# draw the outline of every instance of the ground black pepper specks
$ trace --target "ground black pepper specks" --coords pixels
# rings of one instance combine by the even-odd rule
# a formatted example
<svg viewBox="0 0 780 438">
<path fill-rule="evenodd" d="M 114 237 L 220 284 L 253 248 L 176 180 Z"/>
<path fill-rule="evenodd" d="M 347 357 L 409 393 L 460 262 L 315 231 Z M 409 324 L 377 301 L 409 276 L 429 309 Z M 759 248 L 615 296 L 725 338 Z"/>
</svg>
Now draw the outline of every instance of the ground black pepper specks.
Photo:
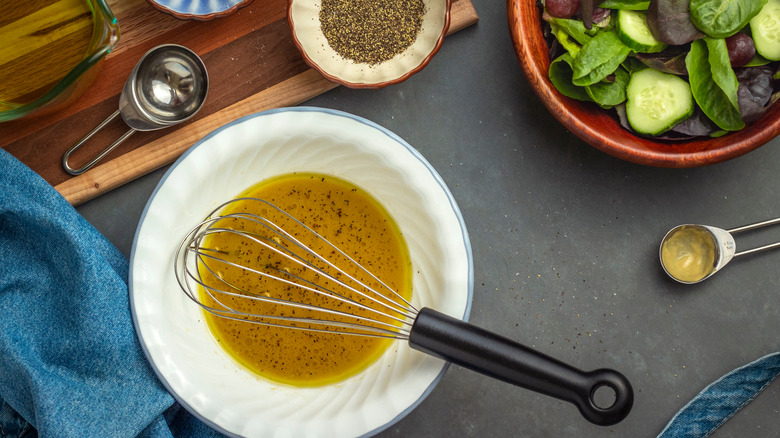
<svg viewBox="0 0 780 438">
<path fill-rule="evenodd" d="M 401 53 L 414 43 L 421 29 L 425 8 L 423 0 L 322 0 L 322 6 L 319 16 L 323 33 L 330 46 L 341 56 L 359 63 L 377 64 L 388 60 Z"/>
<path fill-rule="evenodd" d="M 260 184 L 241 195 L 260 197 L 272 202 L 319 232 L 362 264 L 370 266 L 377 275 L 408 298 L 411 294 L 411 269 L 405 244 L 400 232 L 381 206 L 363 191 L 344 181 L 312 174 L 299 174 L 280 177 Z M 391 342 L 372 338 L 327 334 L 263 326 L 206 315 L 209 327 L 217 340 L 230 355 L 247 368 L 269 379 L 299 386 L 315 386 L 342 380 L 362 370 L 382 354 Z M 366 317 L 349 304 L 320 299 L 315 294 L 292 287 L 279 287 L 278 281 L 271 284 L 258 281 L 257 276 L 222 268 L 225 277 L 235 281 L 240 287 L 253 293 L 342 310 Z M 261 269 L 270 266 L 295 270 L 289 263 L 255 245 L 247 244 L 246 240 L 225 241 L 205 243 L 218 246 L 244 264 L 253 263 Z M 246 312 L 312 318 L 312 311 L 271 304 L 243 308 L 244 303 L 230 304 Z M 298 268 L 296 274 L 320 284 L 331 285 L 312 270 Z M 273 216 L 273 212 L 267 209 L 259 212 L 275 221 L 289 220 Z M 330 248 L 316 251 L 328 254 L 338 264 L 338 255 Z M 238 230 L 246 225 L 241 223 L 224 224 Z M 280 223 L 286 230 L 296 233 L 295 227 Z M 245 211 L 241 205 L 236 205 L 230 212 Z M 373 281 L 358 274 L 364 282 Z M 297 322 L 289 325 L 301 326 L 306 324 Z"/>
</svg>

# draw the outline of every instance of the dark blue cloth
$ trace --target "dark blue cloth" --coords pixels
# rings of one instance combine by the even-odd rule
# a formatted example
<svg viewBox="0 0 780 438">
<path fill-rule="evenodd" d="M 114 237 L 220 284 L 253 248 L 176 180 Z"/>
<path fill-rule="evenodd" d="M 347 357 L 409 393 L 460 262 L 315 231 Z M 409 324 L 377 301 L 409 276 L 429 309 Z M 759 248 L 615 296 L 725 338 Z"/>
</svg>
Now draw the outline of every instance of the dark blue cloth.
<svg viewBox="0 0 780 438">
<path fill-rule="evenodd" d="M 780 372 L 780 352 L 767 355 L 728 373 L 709 385 L 680 410 L 660 434 L 658 438 L 703 438 L 708 436 L 749 403 L 775 379 Z"/>
<path fill-rule="evenodd" d="M 138 436 L 157 437 L 218 435 L 181 408 L 165 390 L 148 364 L 135 335 L 129 308 L 127 284 L 128 262 L 118 250 L 73 209 L 65 199 L 40 177 L 5 151 L 0 151 L 0 328 L 0 437 L 131 437 Z"/>
</svg>

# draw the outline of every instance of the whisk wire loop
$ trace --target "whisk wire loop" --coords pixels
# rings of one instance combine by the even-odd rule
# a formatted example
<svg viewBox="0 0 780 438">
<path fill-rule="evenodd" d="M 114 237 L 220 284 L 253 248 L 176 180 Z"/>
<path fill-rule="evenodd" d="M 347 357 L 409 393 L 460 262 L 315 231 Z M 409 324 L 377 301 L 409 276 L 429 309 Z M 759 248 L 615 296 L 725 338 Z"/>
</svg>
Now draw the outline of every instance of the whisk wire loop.
<svg viewBox="0 0 780 438">
<path fill-rule="evenodd" d="M 413 310 L 415 315 L 420 311 L 414 305 L 379 278 L 356 261 L 349 255 L 308 226 L 284 210 L 265 200 L 257 198 L 244 197 L 246 198 L 238 198 L 224 203 L 213 211 L 210 216 L 212 216 L 230 203 L 246 200 L 262 203 L 288 219 L 309 233 L 319 241 L 326 245 L 343 257 L 354 267 L 366 274 L 392 296 L 392 300 L 385 294 L 376 293 L 377 296 L 387 298 L 388 302 L 396 304 L 395 300 L 403 304 L 403 306 Z M 246 213 L 241 214 L 258 217 L 264 222 L 270 225 L 269 229 L 278 234 L 287 236 L 292 241 L 297 242 L 299 247 L 314 257 L 323 261 L 332 268 L 336 269 L 351 280 L 359 284 L 367 289 L 371 289 L 336 265 L 331 262 L 320 254 L 310 250 L 307 246 L 301 243 L 281 227 L 266 219 L 259 216 Z"/>
<path fill-rule="evenodd" d="M 338 279 L 324 269 L 282 244 L 281 239 L 277 240 L 249 231 L 226 228 L 209 228 L 201 234 L 204 238 L 208 234 L 231 233 L 248 239 L 258 244 L 289 261 L 295 263 L 304 268 L 310 268 L 326 279 L 330 280 L 350 292 L 370 300 L 388 310 L 402 315 L 406 318 L 415 318 L 415 312 L 411 311 L 400 304 L 379 293 L 354 277 L 322 255 L 313 251 L 299 240 L 266 218 L 251 214 L 242 213 L 225 215 L 215 220 L 214 225 L 218 221 L 224 219 L 244 219 L 258 224 L 291 243 L 306 253 L 312 258 L 322 262 L 344 275 L 359 287 L 371 292 L 370 295 Z M 404 322 L 404 320 L 393 317 L 374 308 L 365 305 L 343 295 L 295 275 L 287 271 L 269 265 L 264 268 L 276 271 L 306 283 L 324 291 L 333 298 L 343 302 L 353 304 L 366 310 Z M 301 286 L 294 282 L 287 281 L 278 276 L 271 277 L 266 271 L 260 271 L 230 262 L 234 266 L 268 278 L 274 278 L 290 286 Z M 214 257 L 213 259 L 221 263 L 228 263 L 228 261 Z M 308 230 L 319 236 L 313 230 Z"/>
<path fill-rule="evenodd" d="M 255 269 L 213 256 L 196 248 L 190 248 L 198 258 L 198 264 L 208 271 L 222 283 L 238 292 L 232 292 L 216 288 L 207 284 L 199 278 L 192 278 L 205 289 L 212 299 L 230 312 L 246 316 L 259 317 L 299 322 L 321 321 L 322 324 L 363 329 L 367 325 L 333 321 L 265 314 L 261 315 L 238 311 L 220 301 L 213 293 L 219 293 L 239 298 L 272 303 L 346 317 L 360 318 L 350 313 L 275 297 L 256 294 L 241 288 L 231 283 L 222 277 L 202 260 L 206 258 L 250 272 L 259 276 L 276 280 L 290 286 L 295 287 L 345 303 L 386 317 L 408 326 L 412 326 L 408 321 L 377 310 L 288 272 L 275 268 L 269 268 L 288 276 L 298 279 L 300 283 L 286 279 L 268 272 Z M 397 325 L 372 320 L 372 324 L 385 326 L 396 330 L 400 330 Z M 232 230 L 224 230 L 220 232 L 235 232 Z M 269 247 L 273 252 L 278 250 Z"/>
<path fill-rule="evenodd" d="M 253 198 L 239 198 L 222 204 L 185 236 L 179 247 L 174 266 L 178 283 L 188 297 L 208 312 L 221 317 L 263 325 L 322 332 L 400 339 L 408 339 L 410 328 L 418 312 L 408 301 L 356 261 L 318 233 L 283 210 L 264 200 Z M 282 215 L 337 254 L 389 292 L 385 294 L 380 293 L 307 245 L 265 216 L 243 212 L 219 214 L 229 203 L 246 200 L 260 202 Z M 335 305 L 342 303 L 375 316 L 369 317 L 318 305 L 295 301 L 249 291 L 230 282 L 223 277 L 217 264 L 276 282 L 325 298 Z M 266 254 L 274 254 L 284 260 L 312 273 L 324 282 L 314 282 L 292 272 L 287 267 L 279 268 L 279 261 L 255 267 L 226 259 L 227 252 L 217 248 L 210 248 L 203 243 L 209 235 L 226 233 L 241 237 L 243 243 L 250 242 L 261 247 Z M 231 298 L 281 305 L 287 308 L 300 309 L 338 317 L 342 320 L 272 314 L 259 314 L 240 310 L 227 303 Z M 197 291 L 202 289 L 214 305 L 207 304 Z M 346 295 L 358 296 L 372 304 L 368 305 Z M 204 274 L 212 280 L 211 284 L 203 279 Z M 335 288 L 344 289 L 343 293 L 336 292 Z M 223 286 L 214 286 L 216 281 Z"/>
</svg>

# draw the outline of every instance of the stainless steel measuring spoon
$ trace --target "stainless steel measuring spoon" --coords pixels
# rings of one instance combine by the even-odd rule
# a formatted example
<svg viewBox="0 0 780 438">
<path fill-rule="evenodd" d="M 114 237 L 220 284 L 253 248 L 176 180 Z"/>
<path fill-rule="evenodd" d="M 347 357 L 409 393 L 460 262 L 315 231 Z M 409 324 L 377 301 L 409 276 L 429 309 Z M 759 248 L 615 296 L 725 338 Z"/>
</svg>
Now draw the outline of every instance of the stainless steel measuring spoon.
<svg viewBox="0 0 780 438">
<path fill-rule="evenodd" d="M 199 56 L 191 50 L 183 46 L 172 44 L 167 44 L 154 47 L 143 55 L 132 71 L 125 84 L 120 97 L 119 109 L 96 127 L 64 154 L 62 162 L 64 168 L 69 174 L 78 175 L 92 167 L 136 131 L 151 131 L 171 126 L 183 122 L 196 114 L 205 101 L 208 91 L 208 75 L 205 65 Z M 119 114 L 131 129 L 82 167 L 75 169 L 68 164 L 70 156 L 97 132 L 118 116 Z"/>
<path fill-rule="evenodd" d="M 672 279 L 685 284 L 694 284 L 703 281 L 716 273 L 734 258 L 740 256 L 780 247 L 780 242 L 770 244 L 738 252 L 736 250 L 736 244 L 733 234 L 756 229 L 780 223 L 780 218 L 778 218 L 726 230 L 711 226 L 692 224 L 679 225 L 671 229 L 662 240 L 659 251 L 659 257 L 664 270 Z"/>
</svg>

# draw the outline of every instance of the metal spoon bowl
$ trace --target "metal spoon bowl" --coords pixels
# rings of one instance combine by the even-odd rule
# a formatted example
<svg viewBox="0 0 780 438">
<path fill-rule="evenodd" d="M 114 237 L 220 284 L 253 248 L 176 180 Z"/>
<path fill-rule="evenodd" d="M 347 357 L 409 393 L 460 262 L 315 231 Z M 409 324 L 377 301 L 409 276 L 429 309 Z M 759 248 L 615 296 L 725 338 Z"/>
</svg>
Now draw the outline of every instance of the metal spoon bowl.
<svg viewBox="0 0 780 438">
<path fill-rule="evenodd" d="M 769 220 L 727 230 L 712 226 L 693 224 L 678 225 L 670 230 L 662 240 L 659 250 L 659 256 L 662 268 L 672 279 L 685 284 L 696 284 L 710 277 L 720 270 L 735 257 L 780 247 L 780 242 L 770 244 L 738 252 L 736 250 L 736 243 L 733 234 L 780 223 L 780 218 Z"/>
<path fill-rule="evenodd" d="M 199 111 L 205 101 L 208 91 L 208 75 L 204 63 L 196 53 L 182 45 L 166 44 L 155 47 L 143 55 L 132 71 L 125 84 L 120 97 L 119 109 L 95 128 L 64 154 L 62 163 L 65 170 L 72 175 L 79 175 L 92 167 L 136 131 L 149 131 L 168 127 L 190 119 Z M 131 129 L 82 167 L 75 169 L 68 164 L 70 156 L 97 132 L 114 119 L 119 114 Z"/>
</svg>

